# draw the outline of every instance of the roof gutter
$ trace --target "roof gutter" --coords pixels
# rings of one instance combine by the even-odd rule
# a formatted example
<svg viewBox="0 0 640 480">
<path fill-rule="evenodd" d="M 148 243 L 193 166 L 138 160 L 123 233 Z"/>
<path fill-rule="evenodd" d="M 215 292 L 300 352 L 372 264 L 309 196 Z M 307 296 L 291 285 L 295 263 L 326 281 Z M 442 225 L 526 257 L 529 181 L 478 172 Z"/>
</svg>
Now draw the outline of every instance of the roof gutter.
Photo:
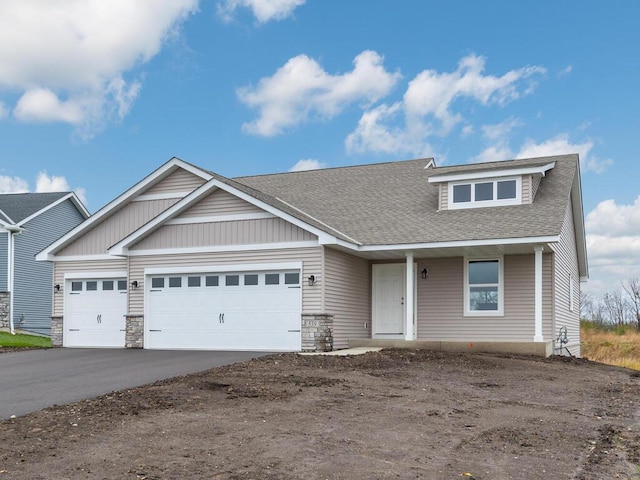
<svg viewBox="0 0 640 480">
<path fill-rule="evenodd" d="M 14 253 L 15 247 L 14 240 L 14 236 L 22 233 L 25 229 L 17 225 L 6 225 L 5 230 L 9 232 L 8 241 L 8 273 L 7 271 L 8 278 L 9 300 L 9 312 L 8 310 L 10 333 L 15 336 L 14 321 L 13 323 L 14 299 L 14 259 L 15 255 Z"/>
</svg>

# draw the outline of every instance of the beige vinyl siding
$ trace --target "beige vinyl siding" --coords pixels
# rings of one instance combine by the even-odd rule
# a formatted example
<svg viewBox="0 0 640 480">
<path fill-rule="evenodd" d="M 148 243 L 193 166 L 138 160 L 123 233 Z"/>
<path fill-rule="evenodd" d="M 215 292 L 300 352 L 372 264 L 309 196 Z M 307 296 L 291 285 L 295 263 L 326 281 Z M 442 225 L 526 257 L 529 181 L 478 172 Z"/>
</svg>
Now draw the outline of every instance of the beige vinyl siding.
<svg viewBox="0 0 640 480">
<path fill-rule="evenodd" d="M 447 210 L 448 208 L 448 183 L 440 183 L 439 188 L 440 195 L 439 196 L 439 210 Z"/>
<path fill-rule="evenodd" d="M 528 204 L 532 203 L 531 188 L 531 179 L 532 179 L 531 175 L 522 175 L 522 204 Z"/>
<path fill-rule="evenodd" d="M 166 225 L 135 245 L 131 250 L 141 250 L 167 248 L 180 248 L 199 247 L 213 245 L 247 245 L 265 243 L 273 243 L 307 241 L 317 240 L 316 236 L 294 225 L 279 218 L 203 223 Z"/>
<path fill-rule="evenodd" d="M 368 260 L 357 257 L 325 247 L 325 266 L 324 270 L 325 306 L 326 313 L 334 315 L 334 348 L 339 349 L 348 347 L 348 340 L 354 338 L 371 338 L 371 266 Z"/>
<path fill-rule="evenodd" d="M 63 290 L 53 294 L 53 315 L 63 315 L 64 286 L 64 275 L 69 273 L 88 272 L 104 272 L 127 271 L 127 259 L 115 258 L 114 259 L 90 261 L 85 260 L 81 261 L 58 261 L 54 262 L 53 282 L 54 285 L 58 284 L 63 286 Z"/>
<path fill-rule="evenodd" d="M 67 256 L 84 255 L 106 254 L 108 248 L 122 239 L 178 201 L 178 198 L 132 202 L 122 208 L 109 217 L 100 222 L 79 238 L 56 254 L 61 257 Z"/>
<path fill-rule="evenodd" d="M 190 192 L 194 190 L 206 182 L 204 179 L 186 170 L 179 168 L 150 188 L 142 193 L 144 194 L 142 195 Z"/>
<path fill-rule="evenodd" d="M 140 287 L 130 292 L 129 301 L 129 310 L 131 314 L 143 314 L 144 288 L 144 268 L 173 267 L 201 267 L 213 266 L 218 267 L 226 265 L 302 262 L 303 266 L 301 275 L 302 295 L 302 313 L 317 313 L 321 311 L 321 281 L 310 287 L 306 279 L 311 275 L 318 276 L 321 270 L 322 258 L 322 247 L 317 247 L 269 250 L 191 254 L 164 255 L 150 256 L 138 256 L 130 257 L 130 281 L 137 280 Z"/>
<path fill-rule="evenodd" d="M 216 190 L 183 213 L 177 218 L 184 218 L 204 216 L 226 215 L 231 214 L 254 213 L 262 213 L 264 211 L 256 206 L 237 197 L 223 190 Z"/>
<path fill-rule="evenodd" d="M 536 194 L 542 178 L 540 175 L 536 175 L 532 177 L 531 198 L 531 202 L 529 203 L 533 203 Z"/>
<path fill-rule="evenodd" d="M 442 341 L 516 341 L 533 342 L 534 332 L 534 253 L 530 255 L 513 255 L 504 257 L 504 316 L 463 316 L 464 291 L 464 261 L 463 257 L 423 259 L 418 259 L 418 272 L 427 267 L 429 272 L 427 279 L 417 278 L 418 299 L 417 304 L 417 334 L 419 339 Z M 552 329 L 552 256 L 547 254 L 543 256 L 543 336 L 549 341 Z"/>
<path fill-rule="evenodd" d="M 554 271 L 555 281 L 555 309 L 554 313 L 555 319 L 554 338 L 557 337 L 560 328 L 566 325 L 569 341 L 567 345 L 572 355 L 580 356 L 580 285 L 572 207 L 568 201 L 559 243 L 553 246 L 555 253 Z M 573 279 L 573 311 L 569 310 L 570 302 L 570 275 Z"/>
</svg>

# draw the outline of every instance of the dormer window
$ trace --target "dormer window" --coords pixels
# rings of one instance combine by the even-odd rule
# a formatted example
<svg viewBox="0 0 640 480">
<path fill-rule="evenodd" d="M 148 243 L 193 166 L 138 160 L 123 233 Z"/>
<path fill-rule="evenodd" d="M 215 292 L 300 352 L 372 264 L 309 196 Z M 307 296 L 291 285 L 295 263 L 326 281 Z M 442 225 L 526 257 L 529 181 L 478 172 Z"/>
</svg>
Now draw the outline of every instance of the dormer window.
<svg viewBox="0 0 640 480">
<path fill-rule="evenodd" d="M 522 191 L 522 176 L 507 178 L 481 179 L 474 181 L 468 181 L 450 182 L 448 185 L 448 209 L 474 208 L 489 206 L 494 206 L 517 205 L 522 203 L 521 193 Z"/>
</svg>

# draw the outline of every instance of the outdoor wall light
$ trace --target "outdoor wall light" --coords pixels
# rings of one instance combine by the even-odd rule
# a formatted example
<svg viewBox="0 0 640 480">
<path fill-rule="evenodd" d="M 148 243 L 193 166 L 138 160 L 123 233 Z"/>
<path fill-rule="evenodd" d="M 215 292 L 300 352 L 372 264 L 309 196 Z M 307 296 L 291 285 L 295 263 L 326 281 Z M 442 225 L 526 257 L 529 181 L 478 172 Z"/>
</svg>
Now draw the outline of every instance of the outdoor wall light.
<svg viewBox="0 0 640 480">
<path fill-rule="evenodd" d="M 309 286 L 313 286 L 315 283 L 316 279 L 314 275 L 310 275 L 308 279 L 308 284 Z"/>
<path fill-rule="evenodd" d="M 56 293 L 60 292 L 61 288 L 61 285 L 60 284 L 56 284 L 55 286 L 54 284 L 54 293 Z"/>
<path fill-rule="evenodd" d="M 135 280 L 130 283 L 132 289 L 134 289 L 138 288 L 138 282 L 139 281 Z"/>
<path fill-rule="evenodd" d="M 426 267 L 421 270 L 421 277 L 422 279 L 426 279 L 427 278 L 429 273 L 427 268 Z"/>
</svg>

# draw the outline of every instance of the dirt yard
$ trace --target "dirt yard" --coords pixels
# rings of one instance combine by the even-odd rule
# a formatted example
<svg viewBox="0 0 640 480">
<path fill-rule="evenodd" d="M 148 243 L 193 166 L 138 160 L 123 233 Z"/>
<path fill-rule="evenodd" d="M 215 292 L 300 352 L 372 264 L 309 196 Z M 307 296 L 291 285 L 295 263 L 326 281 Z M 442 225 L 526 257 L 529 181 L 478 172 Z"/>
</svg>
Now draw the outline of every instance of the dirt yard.
<svg viewBox="0 0 640 480">
<path fill-rule="evenodd" d="M 378 479 L 640 479 L 640 373 L 581 360 L 485 355 L 450 354 L 409 350 L 388 350 L 351 357 L 308 356 L 282 354 L 111 394 L 70 405 L 59 406 L 0 423 L 0 479 Z"/>
</svg>

